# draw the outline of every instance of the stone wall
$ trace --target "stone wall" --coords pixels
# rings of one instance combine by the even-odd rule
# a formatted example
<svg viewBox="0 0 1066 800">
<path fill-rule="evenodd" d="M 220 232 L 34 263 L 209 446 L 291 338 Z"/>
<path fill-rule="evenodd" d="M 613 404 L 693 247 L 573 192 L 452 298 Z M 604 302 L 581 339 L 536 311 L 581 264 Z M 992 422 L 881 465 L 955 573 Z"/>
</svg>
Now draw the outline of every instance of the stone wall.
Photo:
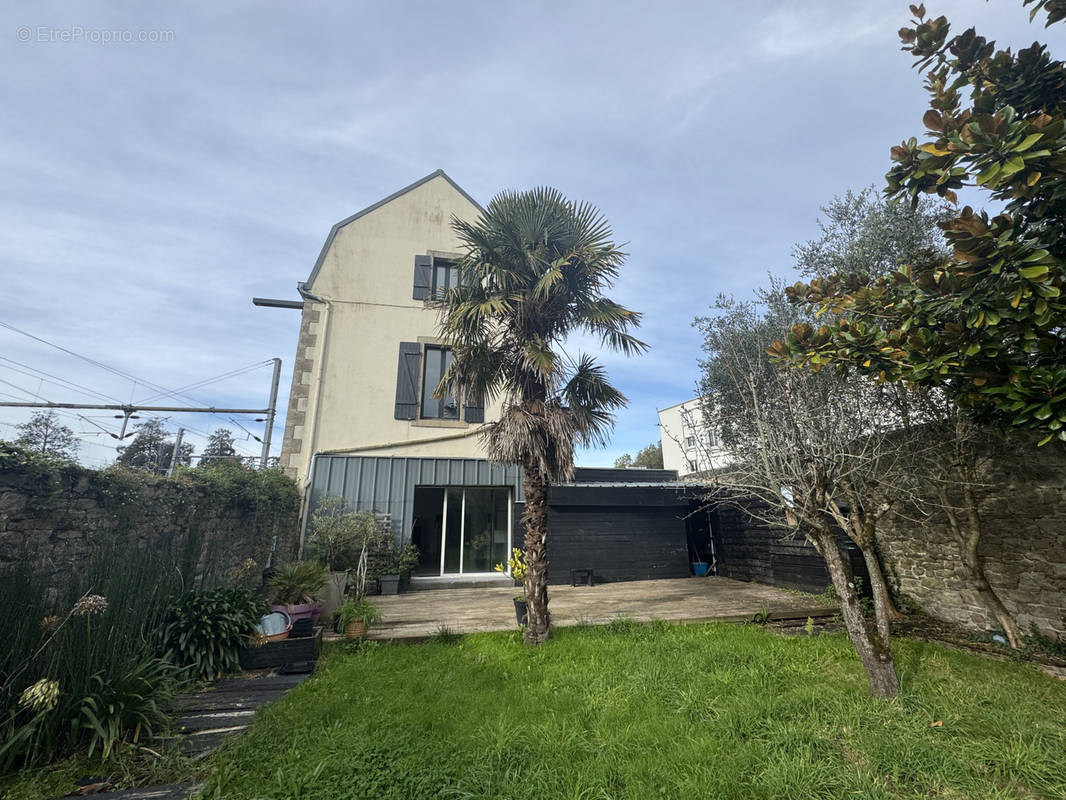
<svg viewBox="0 0 1066 800">
<path fill-rule="evenodd" d="M 998 454 L 991 462 L 985 486 L 980 493 L 980 511 L 983 523 L 982 553 L 988 580 L 1027 634 L 1031 624 L 1050 636 L 1066 637 L 1066 449 L 1058 440 L 1039 449 L 1030 441 L 1018 441 L 1010 451 Z M 920 525 L 909 519 L 896 518 L 882 525 L 881 547 L 889 577 L 897 592 L 937 618 L 979 630 L 995 629 L 995 622 L 982 608 L 969 584 L 968 573 L 961 560 L 959 548 L 941 513 Z"/>
<path fill-rule="evenodd" d="M 276 534 L 278 538 L 275 563 L 293 558 L 298 543 L 298 495 L 291 481 L 276 473 L 257 479 L 258 474 L 243 471 L 210 479 L 201 474 L 170 479 L 141 472 L 113 468 L 99 472 L 29 457 L 0 443 L 0 570 L 14 562 L 29 562 L 56 585 L 88 563 L 95 552 L 108 544 L 153 549 L 189 574 L 220 576 L 249 558 L 264 567 Z"/>
</svg>

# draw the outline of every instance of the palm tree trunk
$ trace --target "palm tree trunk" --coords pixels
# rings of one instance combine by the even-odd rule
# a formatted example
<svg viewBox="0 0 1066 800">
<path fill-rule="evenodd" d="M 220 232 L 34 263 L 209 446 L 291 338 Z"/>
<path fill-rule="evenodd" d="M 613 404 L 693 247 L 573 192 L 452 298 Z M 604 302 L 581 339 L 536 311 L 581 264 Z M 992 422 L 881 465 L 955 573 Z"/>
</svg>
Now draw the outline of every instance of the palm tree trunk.
<svg viewBox="0 0 1066 800">
<path fill-rule="evenodd" d="M 841 615 L 850 638 L 867 675 L 871 694 L 877 698 L 890 699 L 898 695 L 899 687 L 889 640 L 880 632 L 871 630 L 868 622 L 863 613 L 858 595 L 837 545 L 834 533 L 827 524 L 816 528 L 813 534 L 814 542 L 824 559 L 840 604 Z"/>
<path fill-rule="evenodd" d="M 527 621 L 524 634 L 524 642 L 528 645 L 539 645 L 551 637 L 550 619 L 548 610 L 547 573 L 548 566 L 546 546 L 547 532 L 547 498 L 549 485 L 547 479 L 535 466 L 526 465 L 524 469 L 524 483 L 525 505 L 522 519 L 525 527 L 524 552 L 526 571 L 524 586 L 527 605 Z"/>
</svg>

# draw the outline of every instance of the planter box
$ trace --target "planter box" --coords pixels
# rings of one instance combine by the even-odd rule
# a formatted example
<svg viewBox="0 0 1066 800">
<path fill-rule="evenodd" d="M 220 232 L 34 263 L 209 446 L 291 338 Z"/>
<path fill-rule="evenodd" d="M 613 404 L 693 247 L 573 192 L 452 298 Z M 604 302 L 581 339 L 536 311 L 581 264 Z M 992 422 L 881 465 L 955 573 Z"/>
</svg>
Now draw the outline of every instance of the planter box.
<svg viewBox="0 0 1066 800">
<path fill-rule="evenodd" d="M 303 661 L 314 661 L 317 656 L 318 637 L 309 637 L 305 638 L 292 638 L 276 642 L 269 642 L 259 647 L 253 648 L 241 647 L 238 654 L 241 670 L 255 670 L 282 667 L 287 664 Z"/>
<path fill-rule="evenodd" d="M 381 595 L 394 595 L 399 592 L 401 576 L 397 574 L 392 575 L 384 575 L 380 577 L 381 585 Z"/>
</svg>

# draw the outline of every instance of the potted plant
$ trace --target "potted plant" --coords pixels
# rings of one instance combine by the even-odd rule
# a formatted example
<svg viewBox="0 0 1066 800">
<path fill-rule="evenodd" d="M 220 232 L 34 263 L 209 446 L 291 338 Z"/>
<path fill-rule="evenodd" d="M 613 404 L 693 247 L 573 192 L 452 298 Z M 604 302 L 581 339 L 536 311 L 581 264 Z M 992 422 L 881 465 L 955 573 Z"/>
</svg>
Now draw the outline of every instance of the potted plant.
<svg viewBox="0 0 1066 800">
<path fill-rule="evenodd" d="M 357 600 L 350 600 L 340 607 L 337 612 L 337 630 L 343 632 L 348 639 L 360 638 L 365 635 L 369 626 L 380 620 L 380 614 L 377 608 L 364 598 Z"/>
<path fill-rule="evenodd" d="M 273 611 L 285 611 L 293 622 L 305 618 L 310 618 L 315 625 L 321 613 L 321 603 L 314 598 L 327 581 L 327 570 L 325 566 L 307 561 L 300 561 L 280 567 L 269 582 L 273 602 L 269 609 Z"/>
<path fill-rule="evenodd" d="M 343 601 L 349 573 L 358 556 L 363 524 L 361 515 L 346 510 L 345 498 L 337 496 L 327 496 L 321 500 L 312 515 L 306 542 L 307 551 L 324 561 L 330 572 L 321 597 L 324 613 L 331 616 Z"/>
<path fill-rule="evenodd" d="M 494 571 L 510 575 L 517 586 L 523 585 L 526 574 L 526 567 L 522 551 L 518 548 L 513 548 L 511 556 L 506 564 L 495 564 Z M 527 610 L 527 603 L 524 595 L 518 595 L 513 598 L 517 624 L 521 627 L 526 624 Z"/>
<path fill-rule="evenodd" d="M 398 593 L 401 582 L 418 562 L 419 554 L 418 548 L 412 544 L 397 547 L 391 544 L 383 554 L 380 569 L 381 593 L 388 595 Z"/>
</svg>

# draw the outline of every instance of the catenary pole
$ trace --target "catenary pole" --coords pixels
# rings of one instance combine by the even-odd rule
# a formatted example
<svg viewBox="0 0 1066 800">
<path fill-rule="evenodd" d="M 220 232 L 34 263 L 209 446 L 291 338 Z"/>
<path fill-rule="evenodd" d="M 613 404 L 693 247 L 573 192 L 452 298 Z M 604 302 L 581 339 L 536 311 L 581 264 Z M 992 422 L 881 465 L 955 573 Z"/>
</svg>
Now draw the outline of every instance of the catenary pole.
<svg viewBox="0 0 1066 800">
<path fill-rule="evenodd" d="M 185 428 L 179 427 L 176 436 L 176 438 L 167 472 L 167 477 L 172 477 L 178 460 L 184 432 Z"/>
<path fill-rule="evenodd" d="M 262 449 L 260 461 L 260 469 L 266 468 L 271 446 L 272 435 L 276 414 L 277 398 L 279 389 L 281 366 L 281 358 L 273 358 L 274 365 L 268 409 L 266 415 L 266 426 L 262 444 Z"/>
</svg>

